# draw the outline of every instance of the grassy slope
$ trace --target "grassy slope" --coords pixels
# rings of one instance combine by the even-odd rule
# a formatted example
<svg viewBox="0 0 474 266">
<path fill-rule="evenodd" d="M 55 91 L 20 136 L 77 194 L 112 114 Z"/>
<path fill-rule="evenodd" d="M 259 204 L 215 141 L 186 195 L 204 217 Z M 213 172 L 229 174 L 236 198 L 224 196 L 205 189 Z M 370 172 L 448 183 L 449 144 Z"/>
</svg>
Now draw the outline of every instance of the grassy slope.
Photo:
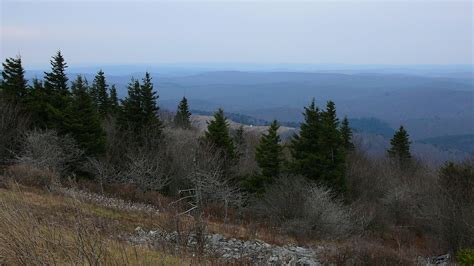
<svg viewBox="0 0 474 266">
<path fill-rule="evenodd" d="M 30 188 L 0 189 L 0 263 L 13 264 L 24 264 L 45 263 L 52 264 L 53 260 L 59 264 L 69 264 L 76 262 L 88 264 L 96 258 L 106 265 L 173 265 L 189 264 L 186 258 L 169 255 L 143 246 L 133 246 L 120 240 L 115 236 L 133 231 L 136 226 L 150 227 L 155 225 L 152 218 L 138 212 L 130 212 L 110 209 Z"/>
<path fill-rule="evenodd" d="M 137 226 L 151 231 L 158 228 L 168 231 L 176 230 L 175 210 L 165 209 L 158 214 L 141 211 L 131 211 L 105 207 L 99 203 L 94 203 L 30 187 L 15 187 L 7 189 L 0 189 L 0 264 L 37 264 L 38 261 L 27 260 L 27 263 L 18 262 L 19 253 L 25 258 L 39 256 L 41 264 L 51 264 L 51 256 L 63 264 L 71 265 L 71 252 L 73 261 L 80 265 L 85 264 L 83 255 L 78 257 L 77 253 L 84 249 L 84 242 L 95 249 L 104 250 L 100 258 L 103 265 L 159 265 L 212 264 L 213 258 L 206 258 L 198 262 L 191 254 L 189 250 L 176 252 L 173 246 L 157 250 L 144 246 L 134 246 L 122 240 L 120 236 L 132 234 Z M 411 234 L 407 235 L 402 232 L 388 233 L 385 237 L 349 239 L 345 241 L 321 241 L 314 239 L 296 239 L 266 224 L 256 223 L 245 219 L 224 224 L 221 219 L 212 217 L 212 207 L 206 211 L 207 231 L 241 239 L 260 239 L 268 243 L 282 245 L 293 243 L 308 246 L 322 245 L 328 247 L 328 254 L 322 254 L 321 260 L 336 262 L 340 260 L 354 257 L 363 260 L 367 256 L 379 259 L 393 258 L 397 260 L 401 257 L 410 258 L 422 251 L 425 242 L 419 243 Z M 179 220 L 179 227 L 183 232 L 192 230 L 192 222 L 190 218 L 184 217 Z M 33 250 L 34 252 L 11 252 L 13 244 L 17 244 L 24 250 Z M 406 241 L 406 247 L 410 252 L 402 250 L 394 244 Z M 97 255 L 86 248 L 82 253 L 88 254 L 93 258 Z M 63 239 L 51 238 L 51 235 L 61 235 Z M 51 245 L 45 244 L 44 240 L 53 243 L 53 248 L 49 250 Z"/>
</svg>

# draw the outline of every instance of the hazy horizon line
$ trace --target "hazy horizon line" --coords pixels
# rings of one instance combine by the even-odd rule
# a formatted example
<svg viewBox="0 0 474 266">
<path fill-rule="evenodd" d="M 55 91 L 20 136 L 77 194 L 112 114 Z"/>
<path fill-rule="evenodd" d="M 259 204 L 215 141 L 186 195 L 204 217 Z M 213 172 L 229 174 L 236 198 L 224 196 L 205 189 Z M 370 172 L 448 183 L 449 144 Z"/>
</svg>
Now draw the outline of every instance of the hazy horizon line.
<svg viewBox="0 0 474 266">
<path fill-rule="evenodd" d="M 392 64 L 388 63 L 382 64 L 360 63 L 356 64 L 352 63 L 272 63 L 244 62 L 242 63 L 230 62 L 178 62 L 174 63 L 108 63 L 104 64 L 96 63 L 67 64 L 69 68 L 111 67 L 188 67 L 222 67 L 231 66 L 250 67 L 330 67 L 334 68 L 349 67 L 360 68 L 373 67 L 396 68 L 404 67 L 405 68 L 439 68 L 452 67 L 473 68 L 470 70 L 474 71 L 474 63 L 469 64 L 465 63 L 428 63 L 406 64 Z M 24 64 L 24 68 L 29 71 L 40 70 L 50 67 L 50 64 L 34 65 L 29 66 Z"/>
</svg>

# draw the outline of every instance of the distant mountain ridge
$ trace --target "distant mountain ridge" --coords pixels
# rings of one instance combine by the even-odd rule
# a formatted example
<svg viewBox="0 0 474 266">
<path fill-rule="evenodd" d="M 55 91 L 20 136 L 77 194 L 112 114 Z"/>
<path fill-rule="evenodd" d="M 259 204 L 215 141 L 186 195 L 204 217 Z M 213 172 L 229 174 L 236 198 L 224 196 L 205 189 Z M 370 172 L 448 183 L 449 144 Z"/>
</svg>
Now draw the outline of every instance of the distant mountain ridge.
<svg viewBox="0 0 474 266">
<path fill-rule="evenodd" d="M 275 119 L 295 123 L 301 122 L 303 109 L 314 97 L 319 107 L 324 107 L 326 100 L 335 100 L 339 116 L 347 115 L 352 118 L 363 118 L 372 117 L 387 122 L 390 128 L 397 128 L 401 125 L 405 125 L 413 139 L 421 139 L 451 135 L 474 134 L 474 82 L 467 82 L 465 73 L 460 79 L 448 73 L 464 73 L 469 72 L 467 67 L 453 67 L 443 72 L 438 69 L 432 73 L 423 70 L 424 77 L 391 71 L 371 69 L 366 67 L 362 73 L 328 73 L 330 70 L 318 72 L 294 72 L 282 71 L 278 72 L 250 71 L 209 71 L 204 68 L 191 74 L 182 73 L 182 76 L 173 76 L 157 73 L 153 74 L 155 85 L 160 97 L 158 103 L 164 108 L 175 111 L 178 101 L 185 95 L 192 109 L 212 112 L 221 106 L 227 112 L 240 114 L 267 121 Z M 140 72 L 126 75 L 107 75 L 108 83 L 117 85 L 119 96 L 123 97 L 126 93 L 126 87 L 132 75 L 136 78 L 142 78 Z M 93 78 L 93 73 L 86 76 L 90 82 Z"/>
</svg>

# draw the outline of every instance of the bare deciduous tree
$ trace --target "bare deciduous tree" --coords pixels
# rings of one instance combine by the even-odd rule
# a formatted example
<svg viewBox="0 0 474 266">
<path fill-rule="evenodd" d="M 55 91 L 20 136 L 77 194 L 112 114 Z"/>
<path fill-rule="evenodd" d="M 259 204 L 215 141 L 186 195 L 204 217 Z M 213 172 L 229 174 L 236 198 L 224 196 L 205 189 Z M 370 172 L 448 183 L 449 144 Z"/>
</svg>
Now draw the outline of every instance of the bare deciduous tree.
<svg viewBox="0 0 474 266">
<path fill-rule="evenodd" d="M 121 174 L 119 170 L 112 164 L 104 160 L 100 160 L 95 158 L 88 158 L 88 162 L 86 167 L 89 171 L 93 173 L 99 184 L 102 194 L 104 194 L 104 185 L 112 182 L 116 182 L 119 178 Z"/>
<path fill-rule="evenodd" d="M 306 236 L 310 235 L 318 237 L 342 238 L 347 237 L 356 229 L 357 224 L 353 218 L 353 213 L 350 207 L 344 205 L 342 201 L 334 197 L 333 193 L 328 189 L 308 182 L 302 177 L 296 176 L 283 176 L 276 180 L 273 184 L 266 188 L 266 192 L 258 199 L 254 206 L 256 211 L 277 224 L 282 226 L 287 231 L 296 235 L 302 236 Z"/>
<path fill-rule="evenodd" d="M 193 160 L 193 167 L 191 173 L 187 176 L 192 188 L 184 189 L 179 191 L 181 198 L 171 204 L 185 201 L 189 204 L 189 208 L 177 215 L 179 216 L 189 214 L 194 218 L 196 235 L 198 243 L 199 253 L 203 252 L 205 224 L 203 217 L 203 210 L 207 203 L 212 202 L 222 202 L 225 209 L 225 220 L 227 220 L 227 210 L 230 205 L 240 205 L 243 200 L 243 196 L 238 187 L 233 184 L 230 178 L 224 176 L 222 157 L 212 147 L 203 145 L 201 148 L 194 151 Z"/>
<path fill-rule="evenodd" d="M 72 138 L 68 136 L 58 136 L 55 131 L 47 131 L 35 130 L 26 133 L 24 138 L 23 149 L 16 157 L 16 162 L 21 163 L 29 164 L 41 169 L 49 170 L 64 175 L 82 158 L 83 152 L 76 144 Z"/>
<path fill-rule="evenodd" d="M 164 155 L 160 152 L 148 151 L 144 149 L 138 149 L 134 152 L 130 152 L 127 156 L 127 164 L 124 172 L 121 173 L 120 177 L 120 181 L 133 184 L 144 191 L 149 190 L 160 190 L 170 183 L 170 175 L 166 165 Z"/>
</svg>

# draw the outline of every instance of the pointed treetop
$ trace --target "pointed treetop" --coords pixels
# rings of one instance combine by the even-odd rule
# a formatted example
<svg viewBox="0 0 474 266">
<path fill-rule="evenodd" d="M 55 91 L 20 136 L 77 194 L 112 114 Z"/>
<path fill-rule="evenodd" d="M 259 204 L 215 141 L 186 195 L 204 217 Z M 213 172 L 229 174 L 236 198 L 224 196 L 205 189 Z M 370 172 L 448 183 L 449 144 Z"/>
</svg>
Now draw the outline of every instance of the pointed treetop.
<svg viewBox="0 0 474 266">
<path fill-rule="evenodd" d="M 45 87 L 50 93 L 55 94 L 59 94 L 63 96 L 68 95 L 69 91 L 68 90 L 68 79 L 65 72 L 67 65 L 61 52 L 62 51 L 58 51 L 55 56 L 54 55 L 50 61 L 51 65 L 51 72 L 45 72 Z"/>
<path fill-rule="evenodd" d="M 6 58 L 4 63 L 2 63 L 3 68 L 2 73 L 2 79 L 0 85 L 0 93 L 7 98 L 15 103 L 24 102 L 28 92 L 27 87 L 27 81 L 24 76 L 25 72 L 22 64 L 21 57 L 17 56 L 16 58 Z"/>
<path fill-rule="evenodd" d="M 74 138 L 87 155 L 95 155 L 102 154 L 105 149 L 105 134 L 101 126 L 99 115 L 95 107 L 91 97 L 88 92 L 88 88 L 87 81 L 83 77 L 79 75 L 72 84 L 72 97 L 70 105 L 66 108 L 65 115 L 66 119 L 65 128 L 67 133 L 74 137 Z"/>
<path fill-rule="evenodd" d="M 262 174 L 250 178 L 247 185 L 250 191 L 254 191 L 260 193 L 264 191 L 265 186 L 272 183 L 275 178 L 278 178 L 282 170 L 284 158 L 283 155 L 283 149 L 280 143 L 280 137 L 278 134 L 279 124 L 275 119 L 269 127 L 267 133 L 262 134 L 258 145 L 256 148 L 255 158 Z"/>
<path fill-rule="evenodd" d="M 106 116 L 109 112 L 110 106 L 108 91 L 108 85 L 106 81 L 105 73 L 101 70 L 99 70 L 94 79 L 91 90 L 91 95 L 98 111 L 99 111 L 99 113 L 102 118 Z"/>
<path fill-rule="evenodd" d="M 187 97 L 183 97 L 178 106 L 178 108 L 176 114 L 174 118 L 174 122 L 175 126 L 185 129 L 187 129 L 191 128 L 191 124 L 190 119 L 191 114 L 189 110 L 188 102 L 186 98 Z"/>
<path fill-rule="evenodd" d="M 111 87 L 110 91 L 109 95 L 110 94 L 109 102 L 110 104 L 110 113 L 114 115 L 118 110 L 119 106 L 119 102 L 116 87 L 114 83 Z"/>
<path fill-rule="evenodd" d="M 349 122 L 347 116 L 345 116 L 341 124 L 340 133 L 341 131 L 341 136 L 343 141 L 343 145 L 346 151 L 350 151 L 355 149 L 354 145 L 352 141 L 352 134 L 353 136 L 352 130 L 349 125 Z"/>
<path fill-rule="evenodd" d="M 411 142 L 409 139 L 408 133 L 403 126 L 400 126 L 399 130 L 396 132 L 390 142 L 391 146 L 387 151 L 390 157 L 398 161 L 400 166 L 404 166 L 408 165 L 411 159 L 410 146 Z"/>
<path fill-rule="evenodd" d="M 157 123 L 161 123 L 158 118 L 158 114 L 159 108 L 157 104 L 158 95 L 154 89 L 151 76 L 149 72 L 146 72 L 143 79 L 143 83 L 140 87 L 140 94 L 142 110 L 144 114 L 145 124 Z"/>
<path fill-rule="evenodd" d="M 235 157 L 235 148 L 234 143 L 229 133 L 229 126 L 223 110 L 224 109 L 220 108 L 214 113 L 214 119 L 208 122 L 208 127 L 205 133 L 205 139 L 212 145 L 216 148 L 221 150 L 225 152 L 226 156 L 233 158 Z"/>
</svg>

